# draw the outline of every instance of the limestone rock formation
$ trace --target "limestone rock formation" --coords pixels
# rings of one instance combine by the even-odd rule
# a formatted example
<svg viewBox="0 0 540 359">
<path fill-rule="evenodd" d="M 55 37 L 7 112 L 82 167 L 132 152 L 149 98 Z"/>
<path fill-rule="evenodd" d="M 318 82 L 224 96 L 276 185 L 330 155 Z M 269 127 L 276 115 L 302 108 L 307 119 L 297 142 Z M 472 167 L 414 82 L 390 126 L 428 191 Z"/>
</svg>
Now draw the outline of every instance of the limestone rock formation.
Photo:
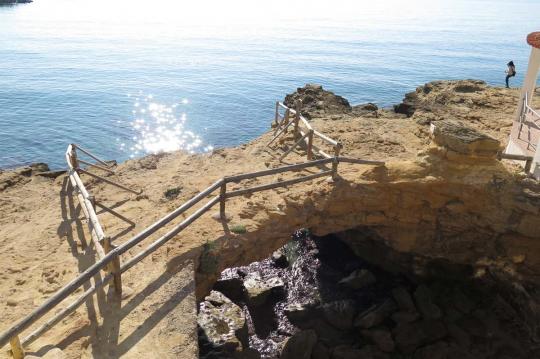
<svg viewBox="0 0 540 359">
<path fill-rule="evenodd" d="M 316 117 L 321 117 L 322 115 L 341 114 L 350 112 L 352 108 L 346 99 L 331 92 L 323 89 L 322 85 L 308 84 L 302 88 L 298 88 L 296 92 L 286 95 L 284 103 L 289 107 L 294 109 L 298 100 L 301 104 L 302 114 L 308 119 Z"/>
<path fill-rule="evenodd" d="M 247 327 L 245 317 L 240 307 L 235 304 L 222 294 L 216 291 L 212 291 L 200 305 L 197 322 L 209 342 L 214 348 L 228 352 L 241 351 L 247 343 Z"/>
<path fill-rule="evenodd" d="M 261 278 L 259 275 L 253 274 L 255 275 L 248 276 L 244 281 L 244 285 L 248 299 L 248 302 L 252 305 L 256 306 L 264 303 L 268 297 L 273 291 L 277 291 L 283 289 L 284 284 L 282 280 L 276 277 L 265 279 Z"/>
</svg>

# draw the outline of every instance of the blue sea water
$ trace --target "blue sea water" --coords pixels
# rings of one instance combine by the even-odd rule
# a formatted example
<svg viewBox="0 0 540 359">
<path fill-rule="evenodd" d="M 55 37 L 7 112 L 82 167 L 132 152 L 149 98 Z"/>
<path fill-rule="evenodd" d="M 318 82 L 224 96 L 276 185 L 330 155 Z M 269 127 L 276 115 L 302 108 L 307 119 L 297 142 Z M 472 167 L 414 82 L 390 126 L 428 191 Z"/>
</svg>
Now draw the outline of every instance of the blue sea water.
<svg viewBox="0 0 540 359">
<path fill-rule="evenodd" d="M 477 78 L 499 86 L 504 85 L 505 63 L 512 59 L 516 63 L 518 74 L 512 81 L 513 86 L 521 85 L 530 49 L 524 39 L 529 32 L 540 30 L 540 0 L 466 0 L 354 1 L 282 1 L 262 2 L 241 0 L 224 2 L 200 0 L 195 3 L 167 0 L 144 2 L 121 0 L 35 0 L 34 3 L 0 7 L 0 169 L 40 161 L 48 162 L 52 168 L 63 168 L 66 145 L 73 141 L 107 159 L 123 160 L 153 152 L 183 149 L 196 152 L 218 147 L 238 145 L 256 137 L 268 129 L 275 102 L 305 83 L 318 83 L 355 103 L 374 102 L 383 107 L 398 103 L 405 93 L 426 82 L 441 79 Z"/>
</svg>

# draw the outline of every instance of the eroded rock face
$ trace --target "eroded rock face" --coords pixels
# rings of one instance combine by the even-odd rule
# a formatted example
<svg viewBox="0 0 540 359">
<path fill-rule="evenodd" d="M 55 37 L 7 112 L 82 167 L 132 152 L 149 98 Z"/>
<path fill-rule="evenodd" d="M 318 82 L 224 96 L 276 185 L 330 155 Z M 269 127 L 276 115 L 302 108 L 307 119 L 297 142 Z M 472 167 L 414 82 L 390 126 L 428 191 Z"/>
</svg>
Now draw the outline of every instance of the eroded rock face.
<svg viewBox="0 0 540 359">
<path fill-rule="evenodd" d="M 279 278 L 275 277 L 264 279 L 259 275 L 255 273 L 255 274 L 250 275 L 245 279 L 243 284 L 245 288 L 247 296 L 248 302 L 252 305 L 256 306 L 258 305 L 262 305 L 273 291 L 278 291 L 282 290 L 284 285 L 283 281 Z"/>
<path fill-rule="evenodd" d="M 197 320 L 199 327 L 207 338 L 208 342 L 212 347 L 208 350 L 214 349 L 229 352 L 241 351 L 247 343 L 247 329 L 246 320 L 242 309 L 222 294 L 216 291 L 212 291 L 200 305 Z"/>
<path fill-rule="evenodd" d="M 346 99 L 331 92 L 323 89 L 322 85 L 308 84 L 302 88 L 298 88 L 296 92 L 286 95 L 284 102 L 287 106 L 294 109 L 298 100 L 300 102 L 302 115 L 309 119 L 325 115 L 336 114 L 341 114 L 350 112 L 352 108 Z"/>
<path fill-rule="evenodd" d="M 463 155 L 488 157 L 495 158 L 498 151 L 502 148 L 499 141 L 464 124 L 457 121 L 444 120 L 432 123 L 430 129 L 433 140 L 437 145 L 445 147 L 449 151 L 453 151 Z"/>
<path fill-rule="evenodd" d="M 487 89 L 487 85 L 484 81 L 478 80 L 461 80 L 457 81 L 434 81 L 419 87 L 413 92 L 407 93 L 403 101 L 394 107 L 395 112 L 404 114 L 410 117 L 415 113 L 417 109 L 422 109 L 422 111 L 433 111 L 442 107 L 461 102 L 462 98 L 460 95 L 467 93 L 473 94 L 482 92 Z M 476 98 L 472 97 L 467 105 L 473 105 Z"/>
</svg>

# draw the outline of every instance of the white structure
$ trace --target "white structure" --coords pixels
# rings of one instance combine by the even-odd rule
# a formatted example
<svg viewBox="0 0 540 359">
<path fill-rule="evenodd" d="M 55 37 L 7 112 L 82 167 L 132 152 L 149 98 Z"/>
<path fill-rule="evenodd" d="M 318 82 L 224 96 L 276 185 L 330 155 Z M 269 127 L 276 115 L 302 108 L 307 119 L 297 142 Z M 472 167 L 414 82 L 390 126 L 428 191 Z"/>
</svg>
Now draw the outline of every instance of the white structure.
<svg viewBox="0 0 540 359">
<path fill-rule="evenodd" d="M 523 86 L 508 145 L 505 152 L 511 155 L 519 155 L 533 158 L 530 171 L 533 176 L 540 180 L 540 111 L 534 110 L 533 103 L 533 98 L 535 91 L 538 74 L 540 70 L 540 32 L 533 32 L 527 36 L 527 42 L 532 48 L 527 71 Z"/>
</svg>

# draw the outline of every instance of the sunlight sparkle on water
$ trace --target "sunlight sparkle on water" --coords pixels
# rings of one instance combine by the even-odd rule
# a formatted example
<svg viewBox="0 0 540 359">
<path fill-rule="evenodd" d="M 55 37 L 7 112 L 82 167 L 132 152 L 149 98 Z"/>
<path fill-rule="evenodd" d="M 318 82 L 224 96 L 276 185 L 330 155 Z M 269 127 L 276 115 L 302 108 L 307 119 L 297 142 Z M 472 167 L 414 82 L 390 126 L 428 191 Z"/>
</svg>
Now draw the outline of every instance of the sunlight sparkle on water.
<svg viewBox="0 0 540 359">
<path fill-rule="evenodd" d="M 186 129 L 185 126 L 187 119 L 186 113 L 176 113 L 177 103 L 170 106 L 157 102 L 152 94 L 147 96 L 140 92 L 138 97 L 134 99 L 133 108 L 133 119 L 130 124 L 135 134 L 132 138 L 134 145 L 128 148 L 124 143 L 120 144 L 120 149 L 130 151 L 130 157 L 133 158 L 141 154 L 150 153 L 169 152 L 179 150 L 183 150 L 189 153 L 204 152 L 210 151 L 214 148 L 209 145 L 205 145 L 200 137 L 195 133 Z M 181 104 L 188 104 L 188 99 L 182 99 Z"/>
</svg>

